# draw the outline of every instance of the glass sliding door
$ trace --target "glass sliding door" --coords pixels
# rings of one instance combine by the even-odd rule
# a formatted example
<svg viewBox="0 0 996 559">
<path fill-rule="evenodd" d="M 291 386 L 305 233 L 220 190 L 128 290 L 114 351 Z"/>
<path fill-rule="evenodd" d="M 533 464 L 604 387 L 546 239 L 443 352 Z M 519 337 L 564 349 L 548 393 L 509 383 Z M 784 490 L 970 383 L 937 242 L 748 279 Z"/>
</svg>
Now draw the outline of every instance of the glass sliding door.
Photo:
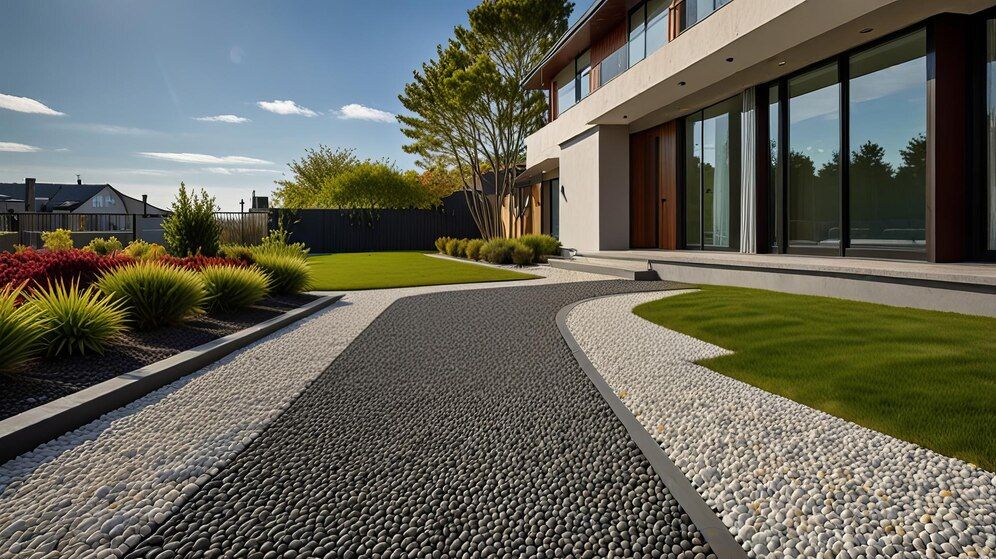
<svg viewBox="0 0 996 559">
<path fill-rule="evenodd" d="M 740 146 L 742 97 L 737 96 L 686 118 L 684 199 L 686 247 L 725 250 L 739 248 L 739 215 L 741 151 Z"/>
<path fill-rule="evenodd" d="M 987 161 L 986 182 L 987 204 L 987 218 L 988 232 L 986 245 L 988 250 L 996 252 L 996 19 L 988 19 L 986 27 L 986 41 L 987 45 L 986 68 L 986 101 Z"/>
<path fill-rule="evenodd" d="M 850 156 L 848 172 L 849 246 L 855 248 L 924 249 L 926 220 L 926 86 L 927 82 L 926 31 L 921 30 L 851 56 L 849 60 L 849 144 Z"/>
<path fill-rule="evenodd" d="M 687 248 L 700 248 L 702 244 L 701 231 L 701 187 L 702 183 L 701 170 L 702 136 L 702 125 L 701 112 L 685 118 L 684 193 L 684 200 L 685 244 Z"/>
<path fill-rule="evenodd" d="M 788 117 L 789 121 L 788 146 L 788 248 L 840 250 L 840 89 L 837 64 L 833 63 L 788 80 Z"/>
<path fill-rule="evenodd" d="M 781 156 L 780 152 L 781 148 L 780 127 L 781 120 L 780 107 L 780 95 L 781 87 L 777 84 L 768 87 L 768 128 L 769 160 L 767 213 L 768 219 L 768 243 L 773 252 L 779 252 L 778 245 L 781 210 Z"/>
<path fill-rule="evenodd" d="M 559 178 L 550 180 L 550 225 L 549 234 L 555 237 L 559 238 L 559 205 L 561 193 L 560 192 Z"/>
</svg>

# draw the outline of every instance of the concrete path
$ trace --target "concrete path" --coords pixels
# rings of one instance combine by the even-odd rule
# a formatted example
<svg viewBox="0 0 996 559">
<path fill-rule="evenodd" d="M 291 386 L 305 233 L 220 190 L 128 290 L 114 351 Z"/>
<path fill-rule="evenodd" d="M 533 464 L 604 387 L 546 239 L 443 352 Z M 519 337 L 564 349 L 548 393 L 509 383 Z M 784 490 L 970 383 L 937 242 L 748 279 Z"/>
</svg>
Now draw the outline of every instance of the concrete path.
<svg viewBox="0 0 996 559">
<path fill-rule="evenodd" d="M 667 288 L 667 283 L 597 282 L 445 293 L 400 299 L 376 319 L 258 438 L 205 484 L 179 510 L 138 543 L 128 557 L 522 557 L 707 557 L 709 548 L 577 364 L 556 327 L 554 316 L 566 304 L 595 296 Z"/>
</svg>

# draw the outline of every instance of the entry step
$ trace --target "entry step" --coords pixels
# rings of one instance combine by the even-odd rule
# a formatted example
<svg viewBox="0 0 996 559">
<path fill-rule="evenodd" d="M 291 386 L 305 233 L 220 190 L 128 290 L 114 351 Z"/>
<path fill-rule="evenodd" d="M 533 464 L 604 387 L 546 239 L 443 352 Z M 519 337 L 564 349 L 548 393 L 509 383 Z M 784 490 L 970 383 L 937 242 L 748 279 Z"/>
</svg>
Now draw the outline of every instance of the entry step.
<svg viewBox="0 0 996 559">
<path fill-rule="evenodd" d="M 603 259 L 583 257 L 575 257 L 573 258 L 550 258 L 548 262 L 551 267 L 562 269 L 614 276 L 630 280 L 660 280 L 657 272 L 649 268 L 648 262 L 628 261 L 613 259 Z"/>
</svg>

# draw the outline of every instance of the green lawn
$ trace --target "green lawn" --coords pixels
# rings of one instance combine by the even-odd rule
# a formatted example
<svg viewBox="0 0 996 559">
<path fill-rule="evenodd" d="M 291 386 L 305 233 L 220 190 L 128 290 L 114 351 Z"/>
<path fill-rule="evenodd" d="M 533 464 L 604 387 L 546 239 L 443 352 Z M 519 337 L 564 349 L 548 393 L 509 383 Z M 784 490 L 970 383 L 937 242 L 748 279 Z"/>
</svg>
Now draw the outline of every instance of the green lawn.
<svg viewBox="0 0 996 559">
<path fill-rule="evenodd" d="M 696 292 L 667 298 L 636 307 L 635 314 L 653 322 L 731 350 L 734 354 L 700 362 L 713 370 L 853 422 L 996 471 L 996 319 L 900 308 L 820 297 L 793 295 L 752 289 L 707 286 Z"/>
<path fill-rule="evenodd" d="M 316 279 L 314 289 L 337 291 L 483 282 L 534 279 L 539 276 L 475 264 L 431 257 L 419 252 L 373 252 L 369 253 L 344 253 L 314 256 L 310 257 Z"/>
</svg>

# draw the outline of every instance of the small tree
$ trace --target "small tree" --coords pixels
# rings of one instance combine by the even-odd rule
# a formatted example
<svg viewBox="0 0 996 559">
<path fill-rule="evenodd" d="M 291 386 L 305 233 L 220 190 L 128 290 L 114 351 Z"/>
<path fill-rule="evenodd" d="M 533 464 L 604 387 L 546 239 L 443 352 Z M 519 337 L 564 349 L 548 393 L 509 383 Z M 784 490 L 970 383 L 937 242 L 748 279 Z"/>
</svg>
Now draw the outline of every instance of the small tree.
<svg viewBox="0 0 996 559">
<path fill-rule="evenodd" d="M 187 191 L 185 184 L 181 182 L 179 192 L 172 206 L 172 214 L 163 221 L 164 239 L 171 253 L 176 256 L 200 255 L 207 256 L 216 256 L 219 248 L 222 229 L 221 225 L 214 216 L 215 200 L 202 188 L 199 194 Z"/>
<path fill-rule="evenodd" d="M 361 161 L 354 155 L 354 150 L 341 148 L 334 149 L 320 144 L 317 149 L 307 149 L 304 157 L 287 164 L 293 174 L 293 180 L 279 180 L 274 182 L 279 186 L 273 193 L 274 202 L 276 206 L 295 209 L 320 207 L 317 203 L 324 186 L 328 181 L 358 165 Z"/>
<path fill-rule="evenodd" d="M 364 161 L 351 169 L 326 180 L 316 201 L 318 206 L 351 209 L 418 208 L 427 208 L 439 203 L 439 198 L 430 194 L 419 182 L 417 173 L 412 171 L 401 172 L 393 166 L 381 161 Z"/>
</svg>

